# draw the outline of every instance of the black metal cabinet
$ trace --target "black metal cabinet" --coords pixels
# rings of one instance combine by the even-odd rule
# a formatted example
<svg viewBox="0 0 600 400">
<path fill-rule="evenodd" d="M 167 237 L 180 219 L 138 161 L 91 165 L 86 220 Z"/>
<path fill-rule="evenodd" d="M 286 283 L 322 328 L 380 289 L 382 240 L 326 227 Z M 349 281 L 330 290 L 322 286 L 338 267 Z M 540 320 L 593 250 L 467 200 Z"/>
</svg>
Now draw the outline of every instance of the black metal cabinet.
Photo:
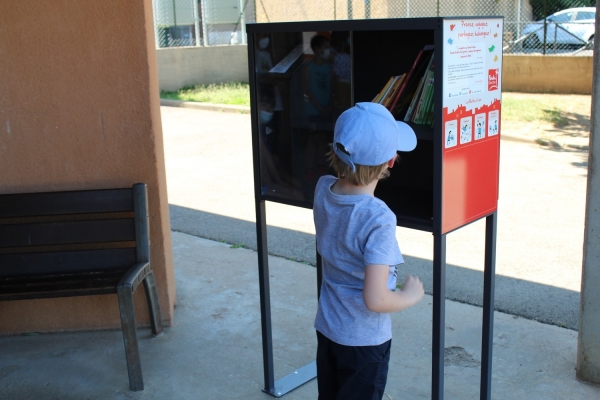
<svg viewBox="0 0 600 400">
<path fill-rule="evenodd" d="M 372 101 L 391 77 L 410 72 L 423 49 L 434 50 L 433 124 L 412 124 L 419 143 L 413 152 L 403 153 L 388 179 L 379 183 L 375 194 L 384 201 L 396 215 L 398 226 L 431 232 L 434 236 L 433 262 L 434 274 L 432 377 L 432 398 L 443 399 L 445 302 L 445 241 L 448 233 L 481 218 L 487 219 L 481 388 L 481 398 L 489 398 L 491 391 L 491 345 L 493 326 L 493 298 L 498 184 L 499 129 L 490 130 L 492 117 L 499 118 L 500 97 L 501 46 L 490 45 L 502 32 L 502 18 L 424 18 L 255 24 L 247 25 L 258 249 L 265 380 L 264 391 L 278 397 L 313 378 L 317 367 L 312 363 L 295 371 L 278 381 L 274 380 L 266 229 L 265 200 L 311 209 L 315 186 L 320 175 L 333 174 L 328 165 L 325 155 L 332 140 L 335 121 L 342 112 L 357 102 Z M 394 109 L 395 118 L 403 121 L 409 101 Z M 461 127 L 464 136 L 451 142 L 453 126 Z M 320 288 L 321 260 L 317 254 L 317 280 Z M 329 55 L 320 52 L 328 46 L 331 50 Z M 486 125 L 476 132 L 476 123 Z M 497 86 L 489 86 L 495 75 Z M 323 40 L 319 36 L 327 38 L 327 46 L 322 46 Z M 409 89 L 402 96 L 412 96 Z M 468 77 L 463 71 L 467 64 Z"/>
</svg>

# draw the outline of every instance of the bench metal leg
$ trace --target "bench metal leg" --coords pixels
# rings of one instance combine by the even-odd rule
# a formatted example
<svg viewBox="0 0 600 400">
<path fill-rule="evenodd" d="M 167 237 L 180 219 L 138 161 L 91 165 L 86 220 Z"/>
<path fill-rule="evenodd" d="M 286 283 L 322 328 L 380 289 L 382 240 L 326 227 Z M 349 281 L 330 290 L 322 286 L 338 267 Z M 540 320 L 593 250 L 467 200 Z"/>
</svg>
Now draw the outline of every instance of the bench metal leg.
<svg viewBox="0 0 600 400">
<path fill-rule="evenodd" d="M 162 318 L 159 299 L 158 292 L 153 272 L 151 272 L 143 281 L 147 300 L 151 323 L 152 332 L 154 336 L 158 335 L 163 331 Z"/>
<path fill-rule="evenodd" d="M 130 386 L 131 391 L 140 391 L 144 389 L 137 337 L 136 329 L 135 314 L 133 299 L 133 294 L 130 286 L 120 286 L 118 289 L 118 297 L 124 342 L 127 364 Z"/>
</svg>

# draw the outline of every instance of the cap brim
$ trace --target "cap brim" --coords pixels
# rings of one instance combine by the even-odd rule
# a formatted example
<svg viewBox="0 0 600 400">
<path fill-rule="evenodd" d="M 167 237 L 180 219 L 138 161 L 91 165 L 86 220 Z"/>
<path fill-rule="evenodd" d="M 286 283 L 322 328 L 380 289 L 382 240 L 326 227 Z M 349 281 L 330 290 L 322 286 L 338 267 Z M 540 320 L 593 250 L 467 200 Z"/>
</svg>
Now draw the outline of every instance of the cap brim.
<svg viewBox="0 0 600 400">
<path fill-rule="evenodd" d="M 400 121 L 396 121 L 400 134 L 398 137 L 397 147 L 397 151 L 409 152 L 415 149 L 417 144 L 417 140 L 416 135 L 413 129 L 409 125 L 405 123 Z"/>
</svg>

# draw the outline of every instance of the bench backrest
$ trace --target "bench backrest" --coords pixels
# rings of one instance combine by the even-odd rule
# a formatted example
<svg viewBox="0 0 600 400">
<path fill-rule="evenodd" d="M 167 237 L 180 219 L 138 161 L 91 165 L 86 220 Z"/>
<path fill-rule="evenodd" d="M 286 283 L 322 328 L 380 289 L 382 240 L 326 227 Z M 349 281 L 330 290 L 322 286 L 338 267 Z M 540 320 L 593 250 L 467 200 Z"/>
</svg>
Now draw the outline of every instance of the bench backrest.
<svg viewBox="0 0 600 400">
<path fill-rule="evenodd" d="M 83 274 L 96 274 L 104 277 L 117 276 L 138 262 L 149 261 L 149 241 L 147 189 L 145 184 L 135 184 L 132 188 L 0 195 L 0 279 L 43 277 L 44 282 L 54 279 L 64 281 L 64 276 Z"/>
</svg>

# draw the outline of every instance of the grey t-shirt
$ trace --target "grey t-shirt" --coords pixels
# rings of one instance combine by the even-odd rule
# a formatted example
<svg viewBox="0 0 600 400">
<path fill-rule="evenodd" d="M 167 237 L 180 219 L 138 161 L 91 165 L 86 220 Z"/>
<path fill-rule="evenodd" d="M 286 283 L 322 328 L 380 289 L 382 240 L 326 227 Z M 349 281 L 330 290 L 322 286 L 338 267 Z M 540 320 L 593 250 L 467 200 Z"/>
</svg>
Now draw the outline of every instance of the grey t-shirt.
<svg viewBox="0 0 600 400">
<path fill-rule="evenodd" d="M 318 310 L 314 328 L 336 343 L 349 346 L 368 346 L 381 344 L 392 338 L 390 314 L 370 311 L 364 303 L 363 294 L 365 267 L 370 264 L 390 265 L 388 288 L 395 291 L 396 283 L 396 265 L 404 263 L 396 238 L 396 217 L 383 201 L 369 195 L 337 195 L 329 189 L 338 179 L 332 176 L 324 176 L 319 179 L 316 187 L 313 212 L 317 239 L 317 248 L 323 259 L 323 277 Z"/>
</svg>

